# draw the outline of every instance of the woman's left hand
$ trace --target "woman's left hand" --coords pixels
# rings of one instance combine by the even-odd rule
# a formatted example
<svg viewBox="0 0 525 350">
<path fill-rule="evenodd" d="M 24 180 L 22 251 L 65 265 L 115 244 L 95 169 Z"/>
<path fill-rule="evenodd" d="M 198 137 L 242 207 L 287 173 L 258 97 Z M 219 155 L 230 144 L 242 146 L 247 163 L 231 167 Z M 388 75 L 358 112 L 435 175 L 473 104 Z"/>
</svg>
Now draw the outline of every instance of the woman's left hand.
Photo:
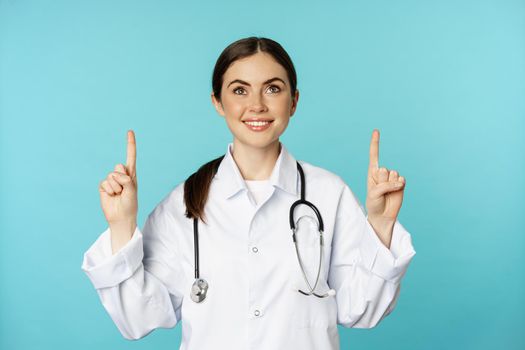
<svg viewBox="0 0 525 350">
<path fill-rule="evenodd" d="M 379 131 L 374 128 L 370 145 L 370 156 L 367 180 L 367 193 L 366 204 L 368 215 L 368 220 L 384 244 L 389 248 L 391 239 L 393 227 L 402 204 L 405 185 L 405 180 L 403 176 L 399 176 L 398 172 L 394 170 L 389 170 L 383 167 L 380 168 L 378 163 L 379 145 Z"/>
</svg>

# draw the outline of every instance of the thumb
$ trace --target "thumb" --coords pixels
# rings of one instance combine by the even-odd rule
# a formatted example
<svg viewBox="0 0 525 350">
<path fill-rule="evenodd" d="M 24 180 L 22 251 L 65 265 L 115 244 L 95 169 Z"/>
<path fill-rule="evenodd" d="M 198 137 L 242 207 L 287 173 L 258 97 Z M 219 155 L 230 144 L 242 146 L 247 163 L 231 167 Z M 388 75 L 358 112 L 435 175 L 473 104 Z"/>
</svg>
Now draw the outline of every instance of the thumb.
<svg viewBox="0 0 525 350">
<path fill-rule="evenodd" d="M 130 176 L 126 174 L 123 174 L 119 172 L 113 172 L 111 176 L 116 182 L 125 188 L 130 189 L 134 189 L 134 184 Z"/>
<path fill-rule="evenodd" d="M 389 182 L 385 182 L 378 184 L 371 189 L 369 193 L 370 198 L 375 199 L 380 197 L 386 194 L 386 193 L 393 192 L 401 190 L 404 186 L 404 183 L 399 181 L 387 181 Z"/>
<path fill-rule="evenodd" d="M 124 165 L 120 163 L 115 166 L 114 171 L 117 172 L 128 175 L 130 175 L 128 170 Z M 134 177 L 131 178 L 135 185 L 136 187 L 137 185 L 136 172 Z"/>
<path fill-rule="evenodd" d="M 124 174 L 130 175 L 129 174 L 126 168 L 123 164 L 118 164 L 114 167 L 114 171 L 117 172 Z"/>
</svg>

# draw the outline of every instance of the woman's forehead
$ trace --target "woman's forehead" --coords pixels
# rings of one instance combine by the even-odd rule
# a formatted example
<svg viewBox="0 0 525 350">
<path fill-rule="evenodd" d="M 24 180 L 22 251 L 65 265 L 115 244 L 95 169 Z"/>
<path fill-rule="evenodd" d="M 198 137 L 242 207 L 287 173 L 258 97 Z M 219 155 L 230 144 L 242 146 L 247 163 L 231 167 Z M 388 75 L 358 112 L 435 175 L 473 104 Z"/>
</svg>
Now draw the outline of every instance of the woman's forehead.
<svg viewBox="0 0 525 350">
<path fill-rule="evenodd" d="M 225 71 L 223 82 L 227 84 L 231 81 L 236 79 L 240 79 L 250 83 L 261 84 L 271 78 L 277 77 L 287 81 L 287 75 L 285 70 L 271 55 L 260 52 L 258 53 L 238 60 L 232 63 L 229 68 Z"/>
</svg>

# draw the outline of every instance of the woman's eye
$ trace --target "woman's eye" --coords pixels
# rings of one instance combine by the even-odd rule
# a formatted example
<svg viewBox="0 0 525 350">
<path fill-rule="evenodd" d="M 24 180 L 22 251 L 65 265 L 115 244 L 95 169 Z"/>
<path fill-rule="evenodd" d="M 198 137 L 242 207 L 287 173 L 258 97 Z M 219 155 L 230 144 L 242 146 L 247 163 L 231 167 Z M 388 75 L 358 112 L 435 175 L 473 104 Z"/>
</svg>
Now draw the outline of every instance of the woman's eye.
<svg viewBox="0 0 525 350">
<path fill-rule="evenodd" d="M 280 88 L 279 87 L 275 85 L 273 85 L 269 86 L 269 88 L 270 92 L 275 93 L 279 92 L 280 90 Z"/>
<path fill-rule="evenodd" d="M 268 87 L 267 91 L 271 93 L 277 93 L 281 91 L 280 87 L 279 87 L 275 85 L 272 85 Z M 238 88 L 233 89 L 233 93 L 237 95 L 245 95 L 246 93 L 245 89 L 241 87 L 236 87 Z"/>
</svg>

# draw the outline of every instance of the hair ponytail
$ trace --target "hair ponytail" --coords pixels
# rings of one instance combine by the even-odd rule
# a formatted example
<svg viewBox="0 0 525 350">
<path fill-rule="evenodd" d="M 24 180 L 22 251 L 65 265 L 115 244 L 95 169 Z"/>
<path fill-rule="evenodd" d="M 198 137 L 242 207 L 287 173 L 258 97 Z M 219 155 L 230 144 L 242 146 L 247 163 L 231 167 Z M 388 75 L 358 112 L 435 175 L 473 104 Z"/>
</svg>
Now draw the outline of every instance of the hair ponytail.
<svg viewBox="0 0 525 350">
<path fill-rule="evenodd" d="M 224 157 L 224 155 L 203 165 L 194 173 L 188 177 L 184 184 L 184 199 L 186 207 L 186 217 L 192 219 L 197 218 L 205 222 L 204 212 L 204 208 L 208 198 L 209 189 L 213 178 L 216 173 L 221 162 Z"/>
</svg>

